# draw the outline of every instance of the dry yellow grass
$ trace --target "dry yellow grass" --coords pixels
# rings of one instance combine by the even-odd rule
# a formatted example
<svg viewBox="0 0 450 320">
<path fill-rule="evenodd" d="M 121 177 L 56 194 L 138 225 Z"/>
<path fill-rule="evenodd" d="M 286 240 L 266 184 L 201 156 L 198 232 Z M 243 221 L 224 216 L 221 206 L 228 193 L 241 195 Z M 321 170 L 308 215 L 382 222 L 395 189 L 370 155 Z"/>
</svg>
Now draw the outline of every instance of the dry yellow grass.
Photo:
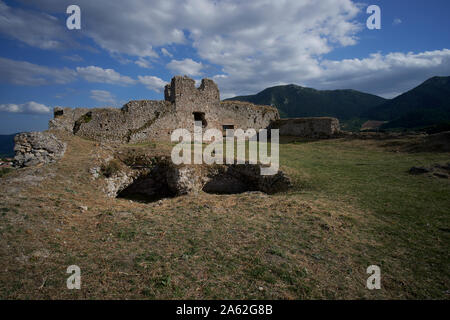
<svg viewBox="0 0 450 320">
<path fill-rule="evenodd" d="M 405 239 L 406 234 L 393 234 L 391 229 L 384 230 L 393 220 L 380 213 L 379 205 L 368 204 L 364 194 L 354 190 L 358 172 L 335 170 L 349 165 L 347 157 L 359 152 L 361 159 L 355 158 L 354 163 L 375 161 L 384 156 L 391 162 L 392 154 L 385 151 L 374 141 L 335 141 L 300 143 L 290 142 L 281 146 L 281 163 L 285 171 L 293 177 L 294 187 L 290 192 L 269 196 L 257 193 L 230 195 L 201 194 L 174 198 L 152 203 L 132 202 L 126 199 L 110 199 L 103 194 L 101 179 L 93 181 L 88 169 L 95 163 L 99 144 L 66 135 L 70 145 L 65 156 L 59 163 L 39 168 L 18 170 L 1 178 L 0 211 L 0 298 L 7 299 L 297 299 L 448 298 L 444 290 L 449 286 L 448 274 L 441 274 L 441 283 L 436 283 L 440 270 L 431 264 L 447 264 L 439 259 L 448 259 L 448 232 L 429 234 L 436 245 L 434 255 L 426 258 L 430 277 L 419 278 L 401 268 L 415 261 L 414 241 Z M 382 264 L 383 290 L 368 291 L 365 287 L 367 276 L 365 270 L 371 264 Z M 73 263 L 81 268 L 82 290 L 66 289 L 66 268 Z M 429 215 L 429 223 L 448 227 L 448 215 Z M 431 182 L 444 193 L 450 189 L 446 181 Z M 439 212 L 447 203 L 433 199 L 429 204 Z M 157 151 L 164 147 L 152 144 L 132 146 Z M 411 226 L 404 226 L 418 242 L 422 239 Z M 356 180 L 348 181 L 349 188 L 344 190 L 339 183 L 343 178 Z M 327 157 L 336 156 L 336 152 L 342 152 L 342 158 L 327 162 Z M 391 243 L 390 254 L 386 256 L 386 243 Z M 429 155 L 430 160 L 446 157 Z M 46 177 L 41 181 L 36 181 L 35 176 Z M 88 206 L 84 213 L 79 206 Z M 392 203 L 385 202 L 387 210 Z"/>
</svg>

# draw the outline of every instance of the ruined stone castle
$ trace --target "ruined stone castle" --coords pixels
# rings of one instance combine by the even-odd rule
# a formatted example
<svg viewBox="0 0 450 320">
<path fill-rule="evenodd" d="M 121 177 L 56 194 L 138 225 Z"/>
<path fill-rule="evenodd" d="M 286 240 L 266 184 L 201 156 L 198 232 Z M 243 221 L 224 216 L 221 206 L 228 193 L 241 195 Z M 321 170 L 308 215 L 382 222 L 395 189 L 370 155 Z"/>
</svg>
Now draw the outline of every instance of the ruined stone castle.
<svg viewBox="0 0 450 320">
<path fill-rule="evenodd" d="M 170 84 L 166 85 L 164 93 L 165 101 L 142 100 L 129 102 L 120 109 L 114 108 L 97 108 L 93 109 L 83 108 L 55 108 L 54 117 L 49 124 L 49 129 L 65 130 L 82 137 L 98 141 L 133 143 L 151 140 L 169 140 L 173 131 L 179 128 L 184 128 L 192 132 L 195 121 L 201 121 L 204 129 L 219 129 L 225 134 L 226 129 L 241 129 L 245 130 L 252 128 L 256 130 L 268 128 L 280 128 L 280 135 L 293 135 L 311 137 L 322 137 L 331 136 L 339 130 L 339 124 L 336 118 L 313 118 L 280 120 L 278 111 L 275 107 L 256 105 L 251 103 L 235 101 L 220 101 L 220 94 L 217 86 L 211 79 L 203 79 L 200 86 L 196 88 L 194 79 L 184 76 L 177 76 L 172 79 Z"/>
</svg>

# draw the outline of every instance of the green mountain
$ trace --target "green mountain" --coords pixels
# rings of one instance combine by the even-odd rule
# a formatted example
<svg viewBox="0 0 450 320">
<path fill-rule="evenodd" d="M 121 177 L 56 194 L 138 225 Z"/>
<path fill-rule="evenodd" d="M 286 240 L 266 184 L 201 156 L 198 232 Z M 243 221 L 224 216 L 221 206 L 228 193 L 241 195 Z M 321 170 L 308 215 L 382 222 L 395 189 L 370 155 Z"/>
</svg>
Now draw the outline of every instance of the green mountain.
<svg viewBox="0 0 450 320">
<path fill-rule="evenodd" d="M 14 150 L 13 152 L 14 144 L 14 138 L 15 134 L 11 135 L 0 135 L 0 157 L 10 157 L 14 156 Z"/>
<path fill-rule="evenodd" d="M 342 121 L 360 117 L 373 107 L 384 103 L 386 99 L 373 95 L 353 90 L 318 90 L 290 84 L 268 88 L 255 95 L 243 96 L 234 97 L 226 100 L 235 100 L 251 102 L 256 104 L 271 105 L 277 107 L 282 118 L 291 117 L 306 117 L 329 116 L 336 117 Z"/>
<path fill-rule="evenodd" d="M 366 117 L 375 120 L 390 121 L 382 127 L 387 129 L 394 128 L 418 128 L 450 122 L 450 77 L 434 77 L 427 80 L 417 87 L 397 97 L 367 111 Z"/>
</svg>

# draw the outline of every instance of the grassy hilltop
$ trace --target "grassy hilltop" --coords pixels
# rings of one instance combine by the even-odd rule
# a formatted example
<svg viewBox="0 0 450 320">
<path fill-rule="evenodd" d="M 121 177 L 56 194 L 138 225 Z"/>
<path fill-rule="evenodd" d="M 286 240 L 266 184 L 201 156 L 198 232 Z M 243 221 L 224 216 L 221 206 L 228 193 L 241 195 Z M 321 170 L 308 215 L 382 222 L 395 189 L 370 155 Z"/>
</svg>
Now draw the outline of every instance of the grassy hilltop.
<svg viewBox="0 0 450 320">
<path fill-rule="evenodd" d="M 127 199 L 110 199 L 105 197 L 98 180 L 93 181 L 89 172 L 96 150 L 96 143 L 70 136 L 68 151 L 60 162 L 44 167 L 24 169 L 7 174 L 0 179 L 0 256 L 0 299 L 32 298 L 55 298 L 206 299 L 323 299 L 349 298 L 404 299 L 435 298 L 447 299 L 450 282 L 448 263 L 450 188 L 450 180 L 421 175 L 410 175 L 407 170 L 413 166 L 448 162 L 450 153 L 405 152 L 402 146 L 409 141 L 344 139 L 312 141 L 283 138 L 280 150 L 281 168 L 292 177 L 293 187 L 289 192 L 269 196 L 261 193 L 247 193 L 231 195 L 200 194 L 167 199 L 150 203 L 132 202 Z M 370 291 L 365 288 L 367 267 L 373 264 L 381 266 L 383 289 Z M 80 266 L 82 274 L 82 290 L 66 290 L 66 268 L 73 264 Z M 157 144 L 142 144 L 133 147 L 151 150 L 162 150 Z M 88 207 L 87 211 L 80 210 L 80 206 Z"/>
</svg>

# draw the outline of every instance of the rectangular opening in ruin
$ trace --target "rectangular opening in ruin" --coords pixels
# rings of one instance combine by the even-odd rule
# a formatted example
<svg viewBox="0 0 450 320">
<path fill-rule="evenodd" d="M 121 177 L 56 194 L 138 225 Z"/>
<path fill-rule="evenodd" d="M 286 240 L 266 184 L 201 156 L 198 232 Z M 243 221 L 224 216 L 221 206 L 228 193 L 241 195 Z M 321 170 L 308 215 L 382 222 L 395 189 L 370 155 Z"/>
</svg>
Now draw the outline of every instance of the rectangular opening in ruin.
<svg viewBox="0 0 450 320">
<path fill-rule="evenodd" d="M 226 130 L 233 130 L 231 133 L 234 134 L 234 129 L 234 125 L 233 125 L 227 124 L 229 125 L 222 125 L 222 128 L 223 136 L 226 136 Z"/>
<path fill-rule="evenodd" d="M 54 118 L 56 118 L 64 115 L 64 110 L 60 109 L 56 109 L 58 110 L 54 110 Z"/>
<path fill-rule="evenodd" d="M 204 129 L 207 125 L 207 122 L 205 118 L 205 113 L 203 112 L 193 112 L 194 117 L 194 121 L 200 121 L 202 122 L 202 126 Z"/>
</svg>

